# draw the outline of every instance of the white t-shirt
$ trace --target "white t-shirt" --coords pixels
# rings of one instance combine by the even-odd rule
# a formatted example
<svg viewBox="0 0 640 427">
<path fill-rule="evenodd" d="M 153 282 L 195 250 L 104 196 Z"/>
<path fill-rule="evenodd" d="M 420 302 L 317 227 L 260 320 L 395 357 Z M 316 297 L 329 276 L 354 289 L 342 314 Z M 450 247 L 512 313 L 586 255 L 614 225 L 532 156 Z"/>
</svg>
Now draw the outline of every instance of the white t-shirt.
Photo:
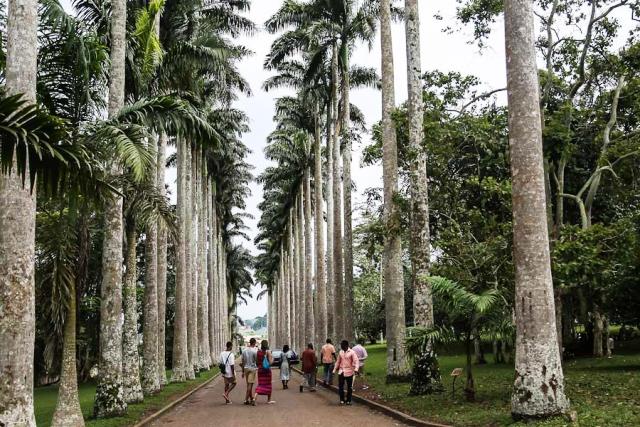
<svg viewBox="0 0 640 427">
<path fill-rule="evenodd" d="M 223 351 L 220 355 L 220 362 L 221 364 L 225 364 L 225 372 L 224 376 L 228 378 L 230 378 L 234 376 L 234 374 L 232 370 L 232 368 L 235 364 L 235 358 L 233 352 L 227 351 Z"/>
</svg>

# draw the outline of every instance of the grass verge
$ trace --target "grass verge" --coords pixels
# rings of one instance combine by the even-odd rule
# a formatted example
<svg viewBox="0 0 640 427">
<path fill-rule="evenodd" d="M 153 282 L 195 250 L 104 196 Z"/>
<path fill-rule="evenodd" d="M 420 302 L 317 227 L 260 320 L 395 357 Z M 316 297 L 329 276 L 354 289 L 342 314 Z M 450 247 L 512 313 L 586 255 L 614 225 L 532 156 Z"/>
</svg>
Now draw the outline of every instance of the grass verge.
<svg viewBox="0 0 640 427">
<path fill-rule="evenodd" d="M 465 368 L 465 355 L 442 356 L 439 360 L 444 384 L 446 390 L 444 394 L 427 396 L 408 396 L 409 384 L 386 384 L 386 349 L 384 345 L 367 346 L 369 357 L 366 364 L 367 380 L 374 393 L 368 393 L 388 405 L 418 418 L 460 426 L 490 426 L 521 425 L 512 420 L 510 414 L 510 395 L 514 372 L 513 365 L 493 365 L 491 355 L 487 355 L 488 364 L 473 367 L 477 401 L 471 403 L 466 401 L 462 393 L 465 378 L 459 378 L 456 384 L 456 394 L 452 397 L 452 379 L 449 375 L 454 368 Z M 565 361 L 565 382 L 566 392 L 571 401 L 572 410 L 577 411 L 578 419 L 573 425 L 585 427 L 608 426 L 640 426 L 640 352 L 629 349 L 628 353 L 622 352 L 611 359 L 582 358 Z M 561 417 L 528 425 L 551 426 L 567 426 L 572 424 Z"/>
<path fill-rule="evenodd" d="M 144 402 L 136 404 L 129 404 L 126 416 L 107 419 L 93 419 L 93 407 L 95 392 L 95 384 L 86 383 L 79 386 L 79 399 L 87 427 L 117 427 L 133 425 L 147 416 L 161 409 L 169 403 L 192 390 L 218 373 L 218 369 L 212 369 L 200 374 L 196 379 L 183 383 L 171 383 L 164 387 L 161 392 L 155 395 L 146 397 Z M 37 426 L 50 426 L 56 405 L 58 392 L 57 385 L 34 389 L 34 401 Z M 167 377 L 171 378 L 170 372 Z"/>
</svg>

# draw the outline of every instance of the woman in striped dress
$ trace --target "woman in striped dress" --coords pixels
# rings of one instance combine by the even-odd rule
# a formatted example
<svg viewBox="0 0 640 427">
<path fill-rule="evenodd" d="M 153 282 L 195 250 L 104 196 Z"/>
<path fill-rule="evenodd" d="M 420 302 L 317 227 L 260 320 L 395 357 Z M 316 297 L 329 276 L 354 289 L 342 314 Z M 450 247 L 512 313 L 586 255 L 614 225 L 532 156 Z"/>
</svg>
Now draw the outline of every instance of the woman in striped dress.
<svg viewBox="0 0 640 427">
<path fill-rule="evenodd" d="M 268 346 L 268 342 L 264 339 L 261 343 L 261 348 L 258 352 L 257 356 L 258 374 L 258 385 L 256 388 L 256 395 L 254 398 L 254 405 L 258 395 L 263 395 L 267 396 L 267 404 L 274 404 L 276 401 L 271 400 L 272 390 L 272 377 L 271 366 L 273 362 L 273 358 Z"/>
</svg>

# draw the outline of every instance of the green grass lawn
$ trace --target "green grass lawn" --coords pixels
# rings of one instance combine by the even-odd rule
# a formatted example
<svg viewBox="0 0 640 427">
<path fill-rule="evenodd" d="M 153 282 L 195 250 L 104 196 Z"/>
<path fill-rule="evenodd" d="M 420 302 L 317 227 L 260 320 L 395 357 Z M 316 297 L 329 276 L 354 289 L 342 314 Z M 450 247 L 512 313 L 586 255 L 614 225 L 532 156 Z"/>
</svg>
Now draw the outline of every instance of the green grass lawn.
<svg viewBox="0 0 640 427">
<path fill-rule="evenodd" d="M 87 426 L 96 427 L 112 427 L 129 426 L 158 410 L 177 398 L 198 386 L 218 373 L 217 368 L 202 373 L 194 380 L 184 383 L 173 383 L 166 386 L 159 394 L 146 398 L 143 403 L 129 405 L 126 416 L 116 418 L 96 420 L 93 416 L 93 405 L 95 393 L 95 384 L 83 384 L 79 386 L 80 403 Z M 34 400 L 37 426 L 50 426 L 57 400 L 57 386 L 48 386 L 34 389 Z"/>
<path fill-rule="evenodd" d="M 369 357 L 367 361 L 367 381 L 387 404 L 419 418 L 446 423 L 457 426 L 488 426 L 521 425 L 513 422 L 510 416 L 510 394 L 514 371 L 511 365 L 493 365 L 491 355 L 487 355 L 488 365 L 473 366 L 477 401 L 473 403 L 466 402 L 463 395 L 464 377 L 457 379 L 455 398 L 451 396 L 452 379 L 449 375 L 454 368 L 465 368 L 465 356 L 442 356 L 439 361 L 446 392 L 438 395 L 415 397 L 408 396 L 409 384 L 385 384 L 386 369 L 385 364 L 386 351 L 383 345 L 368 346 Z M 565 364 L 565 384 L 567 394 L 578 417 L 576 426 L 640 426 L 640 351 L 630 348 L 628 353 L 615 354 L 612 359 L 587 358 L 568 360 Z M 562 417 L 534 424 L 541 426 L 567 426 L 572 424 Z"/>
</svg>

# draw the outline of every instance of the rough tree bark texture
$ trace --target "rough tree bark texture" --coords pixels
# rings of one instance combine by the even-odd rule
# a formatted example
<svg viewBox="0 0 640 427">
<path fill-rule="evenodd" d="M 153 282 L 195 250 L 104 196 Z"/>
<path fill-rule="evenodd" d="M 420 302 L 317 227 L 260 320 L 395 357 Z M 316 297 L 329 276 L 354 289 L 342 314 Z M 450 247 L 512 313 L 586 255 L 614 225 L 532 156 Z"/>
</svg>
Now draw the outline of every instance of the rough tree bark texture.
<svg viewBox="0 0 640 427">
<path fill-rule="evenodd" d="M 106 202 L 104 217 L 105 221 L 104 226 L 105 233 L 103 243 L 101 300 L 100 313 L 100 338 L 99 375 L 94 407 L 94 415 L 99 418 L 121 415 L 127 411 L 122 381 L 122 264 L 123 250 L 122 246 L 123 236 L 122 197 L 115 195 Z M 111 10 L 111 26 L 110 77 L 108 111 L 110 117 L 115 116 L 124 104 L 126 33 L 126 0 L 113 0 Z M 117 176 L 121 172 L 114 166 L 113 170 Z"/>
<path fill-rule="evenodd" d="M 313 268 L 312 253 L 313 243 L 312 220 L 312 210 L 311 201 L 312 197 L 311 190 L 311 171 L 308 167 L 305 171 L 304 182 L 304 205 L 305 227 L 305 281 L 304 285 L 305 325 L 303 345 L 314 342 L 315 336 L 314 307 L 313 300 Z"/>
<path fill-rule="evenodd" d="M 343 276 L 342 229 L 342 194 L 341 169 L 340 165 L 341 157 L 340 141 L 338 133 L 338 87 L 339 71 L 337 46 L 334 45 L 331 69 L 332 81 L 333 80 L 331 98 L 332 98 L 334 115 L 334 132 L 332 133 L 333 157 L 333 168 L 332 172 L 333 188 L 332 194 L 333 198 L 333 285 L 335 292 L 333 303 L 335 307 L 335 330 L 336 338 L 341 339 L 345 338 L 344 321 L 344 313 L 345 297 Z"/>
<path fill-rule="evenodd" d="M 344 232 L 343 251 L 344 249 L 344 293 L 342 305 L 343 305 L 344 327 L 344 338 L 353 343 L 355 336 L 353 324 L 353 241 L 352 218 L 352 197 L 351 192 L 352 183 L 351 174 L 352 148 L 350 136 L 350 66 L 349 50 L 347 47 L 343 52 L 342 78 L 343 82 L 342 87 L 343 116 L 341 132 L 342 136 L 343 158 L 343 186 L 344 220 L 343 224 Z"/>
<path fill-rule="evenodd" d="M 207 251 L 206 247 L 207 235 L 206 225 L 207 223 L 207 205 L 208 197 L 207 174 L 206 163 L 202 154 L 200 158 L 198 171 L 200 174 L 200 194 L 198 194 L 199 212 L 199 223 L 198 227 L 199 241 L 198 249 L 199 255 L 199 281 L 198 316 L 199 334 L 198 338 L 199 344 L 199 369 L 208 370 L 212 364 L 210 349 L 209 337 L 208 282 Z"/>
<path fill-rule="evenodd" d="M 396 131 L 392 116 L 395 100 L 392 36 L 391 31 L 390 4 L 389 0 L 382 0 L 380 9 L 382 60 L 382 101 L 383 153 L 384 209 L 385 237 L 384 244 L 384 258 L 383 273 L 385 286 L 386 327 L 387 349 L 387 377 L 390 381 L 398 377 L 405 377 L 408 373 L 408 366 L 405 354 L 404 344 L 405 332 L 405 320 L 403 274 L 401 256 L 400 217 L 399 208 L 395 200 L 398 192 L 398 167 Z"/>
<path fill-rule="evenodd" d="M 63 335 L 63 352 L 61 366 L 61 370 L 57 404 L 52 421 L 52 427 L 84 427 L 84 420 L 78 396 L 77 374 L 76 363 L 76 291 L 75 282 L 72 282 L 72 286 L 69 290 L 69 298 L 65 320 Z"/>
<path fill-rule="evenodd" d="M 177 174 L 177 197 L 178 231 L 176 254 L 177 262 L 176 271 L 174 336 L 172 360 L 173 369 L 172 382 L 178 382 L 187 381 L 190 369 L 188 361 L 187 326 L 187 286 L 186 263 L 186 209 L 185 184 L 186 152 L 188 145 L 185 141 L 179 138 L 177 142 L 178 167 Z"/>
<path fill-rule="evenodd" d="M 165 360 L 166 328 L 166 287 L 167 265 L 167 231 L 163 224 L 159 221 L 157 228 L 158 238 L 158 243 L 157 254 L 158 258 L 157 265 L 158 331 L 157 345 L 158 343 L 157 367 L 160 387 L 167 384 Z M 160 192 L 166 196 L 165 179 L 165 170 L 167 137 L 165 133 L 161 133 L 159 138 L 157 164 L 157 181 Z"/>
<path fill-rule="evenodd" d="M 564 385 L 560 354 L 557 343 L 552 278 L 551 274 L 544 180 L 538 73 L 536 59 L 533 10 L 531 0 L 506 0 L 505 5 L 505 28 L 507 63 L 510 144 L 512 182 L 515 280 L 516 284 L 516 341 L 515 380 L 512 398 L 512 413 L 515 418 L 544 417 L 566 412 L 569 405 L 564 393 Z"/>
<path fill-rule="evenodd" d="M 0 425 L 35 426 L 33 402 L 33 365 L 35 330 L 35 295 L 34 272 L 35 244 L 35 197 L 30 191 L 29 184 L 23 185 L 14 168 L 12 173 L 6 175 L 0 174 L 0 267 L 0 344 Z M 8 0 L 6 68 L 5 73 L 7 94 L 22 93 L 27 101 L 36 102 L 37 20 L 38 3 L 34 0 Z"/>
<path fill-rule="evenodd" d="M 124 319 L 122 348 L 123 352 L 123 378 L 124 398 L 127 403 L 134 403 L 143 401 L 143 395 L 140 378 L 138 343 L 138 320 L 136 296 L 136 283 L 137 279 L 136 256 L 136 250 L 137 236 L 135 223 L 131 223 L 126 226 L 127 255 L 125 262 L 125 270 L 123 291 Z"/>
<path fill-rule="evenodd" d="M 315 262 L 316 300 L 317 316 L 315 320 L 316 342 L 318 345 L 324 342 L 328 336 L 327 303 L 327 286 L 325 273 L 324 226 L 323 195 L 323 191 L 321 136 L 320 113 L 316 105 L 315 122 L 314 163 L 314 186 L 315 208 Z"/>
<path fill-rule="evenodd" d="M 157 249 L 158 237 L 158 230 L 156 221 L 152 221 L 146 228 L 145 253 L 145 286 L 143 304 L 143 346 L 142 389 L 144 394 L 148 395 L 156 393 L 160 388 L 160 383 L 158 373 L 158 292 L 157 286 L 158 278 L 158 253 Z M 157 165 L 155 162 L 150 169 L 152 180 L 157 186 Z M 157 152 L 157 139 L 151 141 L 153 150 Z"/>
<path fill-rule="evenodd" d="M 428 328 L 433 326 L 433 303 L 430 284 L 425 278 L 429 272 L 430 251 L 429 234 L 429 222 L 428 189 L 426 168 L 427 158 L 426 153 L 422 146 L 424 136 L 423 125 L 424 106 L 422 97 L 420 45 L 419 12 L 417 0 L 405 0 L 406 37 L 408 69 L 409 119 L 410 182 L 411 186 L 411 244 L 412 284 L 414 292 L 413 305 L 414 321 L 415 325 Z"/>
</svg>

